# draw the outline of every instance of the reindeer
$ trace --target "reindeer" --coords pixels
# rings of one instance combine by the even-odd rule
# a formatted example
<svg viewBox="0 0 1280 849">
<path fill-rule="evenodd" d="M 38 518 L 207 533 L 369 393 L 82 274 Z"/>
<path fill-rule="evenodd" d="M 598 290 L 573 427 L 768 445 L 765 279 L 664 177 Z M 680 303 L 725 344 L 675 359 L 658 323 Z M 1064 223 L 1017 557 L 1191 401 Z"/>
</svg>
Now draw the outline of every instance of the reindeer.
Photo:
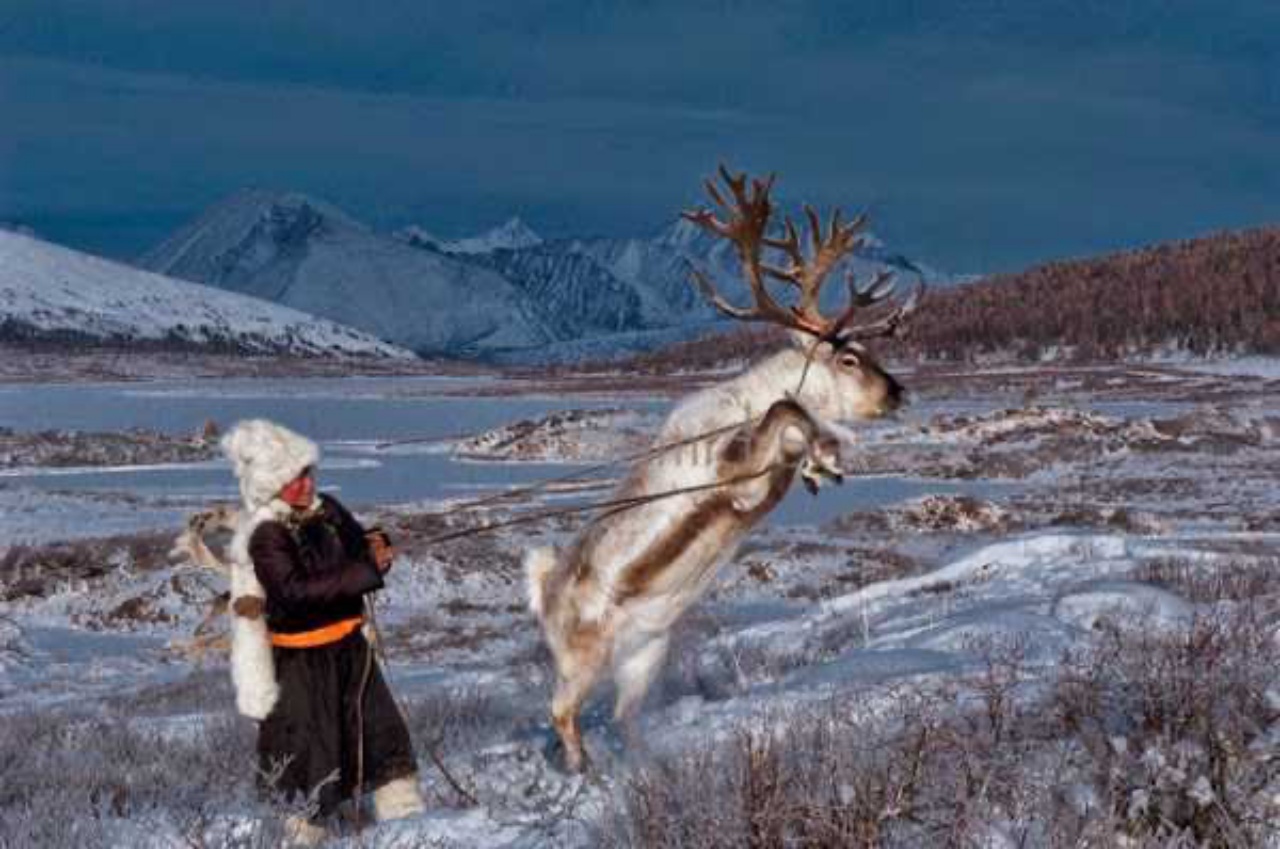
<svg viewBox="0 0 1280 849">
<path fill-rule="evenodd" d="M 619 487 L 620 500 L 676 491 L 673 496 L 601 514 L 567 548 L 534 548 L 526 557 L 529 604 L 542 626 L 557 671 L 550 716 L 570 771 L 580 772 L 586 764 L 577 715 L 594 685 L 609 670 L 617 686 L 614 716 L 630 739 L 631 720 L 667 653 L 672 625 L 708 588 L 717 571 L 751 529 L 783 499 L 797 473 L 814 494 L 823 480 L 841 481 L 839 442 L 821 422 L 876 418 L 897 409 L 904 391 L 860 342 L 893 334 L 918 303 L 923 287 L 878 321 L 854 327 L 856 313 L 889 297 L 894 285 L 891 275 L 883 273 L 862 289 L 848 273 L 848 304 L 835 316 L 821 314 L 818 293 L 831 270 L 857 247 L 866 216 L 844 225 L 837 209 L 825 233 L 817 214 L 806 205 L 810 247 L 806 253 L 794 223 L 788 218 L 781 236 L 770 236 L 772 175 L 765 181 L 732 174 L 722 165 L 719 170 L 729 197 L 709 178 L 703 185 L 721 215 L 703 207 L 682 216 L 733 245 L 755 304 L 747 308 L 729 304 L 702 273 L 694 272 L 694 282 L 718 311 L 738 320 L 768 322 L 791 330 L 792 343 L 736 378 L 689 396 L 668 416 L 658 438 L 659 446 L 682 446 L 678 451 L 656 451 L 635 465 Z M 765 286 L 769 278 L 797 290 L 794 305 L 783 305 Z M 785 265 L 766 263 L 765 248 L 783 256 Z"/>
<path fill-rule="evenodd" d="M 183 532 L 177 537 L 169 554 L 170 560 L 190 562 L 198 567 L 208 569 L 230 577 L 230 566 L 209 548 L 205 538 L 207 534 L 219 531 L 234 531 L 240 519 L 240 511 L 232 506 L 221 505 L 191 515 Z M 230 592 L 222 592 L 206 603 L 205 615 L 196 628 L 190 640 L 174 640 L 168 648 L 198 664 L 210 652 L 229 653 L 231 644 L 230 635 L 219 627 L 223 616 L 230 611 Z"/>
</svg>

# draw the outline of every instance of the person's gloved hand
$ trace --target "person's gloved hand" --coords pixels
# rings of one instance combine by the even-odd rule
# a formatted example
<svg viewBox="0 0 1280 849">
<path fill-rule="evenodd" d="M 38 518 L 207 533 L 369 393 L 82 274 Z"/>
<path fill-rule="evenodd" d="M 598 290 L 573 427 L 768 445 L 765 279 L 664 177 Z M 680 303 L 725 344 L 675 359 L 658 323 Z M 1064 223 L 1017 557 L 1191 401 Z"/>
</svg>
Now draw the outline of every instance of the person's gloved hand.
<svg viewBox="0 0 1280 849">
<path fill-rule="evenodd" d="M 394 556 L 394 548 L 387 534 L 379 528 L 369 530 L 366 535 L 375 564 L 381 574 L 386 574 L 392 566 Z"/>
</svg>

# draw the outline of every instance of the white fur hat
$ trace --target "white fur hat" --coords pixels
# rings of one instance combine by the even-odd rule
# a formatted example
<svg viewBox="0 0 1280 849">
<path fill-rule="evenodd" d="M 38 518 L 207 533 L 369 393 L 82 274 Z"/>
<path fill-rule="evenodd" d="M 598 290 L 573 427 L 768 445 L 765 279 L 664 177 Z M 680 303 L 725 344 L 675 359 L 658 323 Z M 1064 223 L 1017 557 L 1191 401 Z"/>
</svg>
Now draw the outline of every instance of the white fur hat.
<svg viewBox="0 0 1280 849">
<path fill-rule="evenodd" d="M 319 448 L 312 441 L 282 426 L 266 420 L 257 419 L 239 422 L 221 439 L 221 447 L 233 466 L 244 502 L 251 510 L 265 505 L 278 495 L 281 488 L 295 478 L 305 469 L 316 464 L 319 458 Z"/>
</svg>

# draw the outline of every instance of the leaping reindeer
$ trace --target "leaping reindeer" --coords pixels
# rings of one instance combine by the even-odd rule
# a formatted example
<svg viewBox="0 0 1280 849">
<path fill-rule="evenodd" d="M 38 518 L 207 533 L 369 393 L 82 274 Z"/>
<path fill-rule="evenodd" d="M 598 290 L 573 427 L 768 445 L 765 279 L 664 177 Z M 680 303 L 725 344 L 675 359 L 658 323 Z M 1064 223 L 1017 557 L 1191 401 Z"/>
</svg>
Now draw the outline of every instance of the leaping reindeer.
<svg viewBox="0 0 1280 849">
<path fill-rule="evenodd" d="M 894 286 L 888 273 L 861 289 L 848 274 L 849 302 L 839 314 L 825 317 L 819 310 L 819 292 L 829 272 L 858 245 L 863 216 L 844 226 L 837 210 L 825 232 L 815 211 L 805 206 L 811 244 L 807 253 L 790 218 L 781 237 L 769 236 L 772 179 L 751 181 L 720 166 L 729 200 L 712 179 L 704 185 L 719 214 L 706 208 L 684 213 L 685 218 L 733 244 L 755 303 L 749 309 L 728 304 L 707 278 L 694 272 L 697 285 L 719 311 L 739 320 L 770 322 L 792 330 L 793 343 L 736 378 L 688 397 L 670 414 L 660 432 L 659 445 L 681 444 L 707 433 L 715 434 L 688 451 L 664 452 L 636 465 L 619 488 L 620 499 L 683 490 L 682 494 L 601 515 L 566 549 L 541 548 L 530 551 L 526 559 L 530 607 L 541 623 L 557 669 L 551 716 L 570 770 L 581 771 L 585 760 L 577 717 L 585 698 L 608 668 L 618 686 L 614 720 L 628 724 L 667 653 L 672 624 L 707 590 L 718 568 L 756 524 L 782 500 L 798 470 L 812 492 L 823 478 L 840 481 L 839 443 L 820 422 L 874 418 L 892 411 L 901 404 L 902 389 L 861 344 L 866 339 L 893 334 L 918 302 L 923 285 L 883 319 L 856 328 L 852 322 L 857 312 L 888 297 Z M 765 285 L 769 277 L 797 290 L 794 307 L 778 302 Z M 771 265 L 761 256 L 766 248 L 781 253 L 786 265 Z"/>
</svg>

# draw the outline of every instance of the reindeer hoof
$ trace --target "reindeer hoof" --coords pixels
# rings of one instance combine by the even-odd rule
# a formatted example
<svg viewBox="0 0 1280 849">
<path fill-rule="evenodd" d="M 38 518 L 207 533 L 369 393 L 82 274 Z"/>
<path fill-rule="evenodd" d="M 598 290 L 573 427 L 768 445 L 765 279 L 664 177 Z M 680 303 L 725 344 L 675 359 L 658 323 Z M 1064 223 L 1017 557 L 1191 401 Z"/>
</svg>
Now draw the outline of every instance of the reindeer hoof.
<svg viewBox="0 0 1280 849">
<path fill-rule="evenodd" d="M 582 749 L 579 756 L 576 760 L 570 756 L 569 751 L 560 739 L 553 737 L 548 743 L 544 750 L 544 756 L 547 762 L 555 771 L 565 775 L 583 775 L 592 769 L 593 764 L 585 749 Z"/>
</svg>

